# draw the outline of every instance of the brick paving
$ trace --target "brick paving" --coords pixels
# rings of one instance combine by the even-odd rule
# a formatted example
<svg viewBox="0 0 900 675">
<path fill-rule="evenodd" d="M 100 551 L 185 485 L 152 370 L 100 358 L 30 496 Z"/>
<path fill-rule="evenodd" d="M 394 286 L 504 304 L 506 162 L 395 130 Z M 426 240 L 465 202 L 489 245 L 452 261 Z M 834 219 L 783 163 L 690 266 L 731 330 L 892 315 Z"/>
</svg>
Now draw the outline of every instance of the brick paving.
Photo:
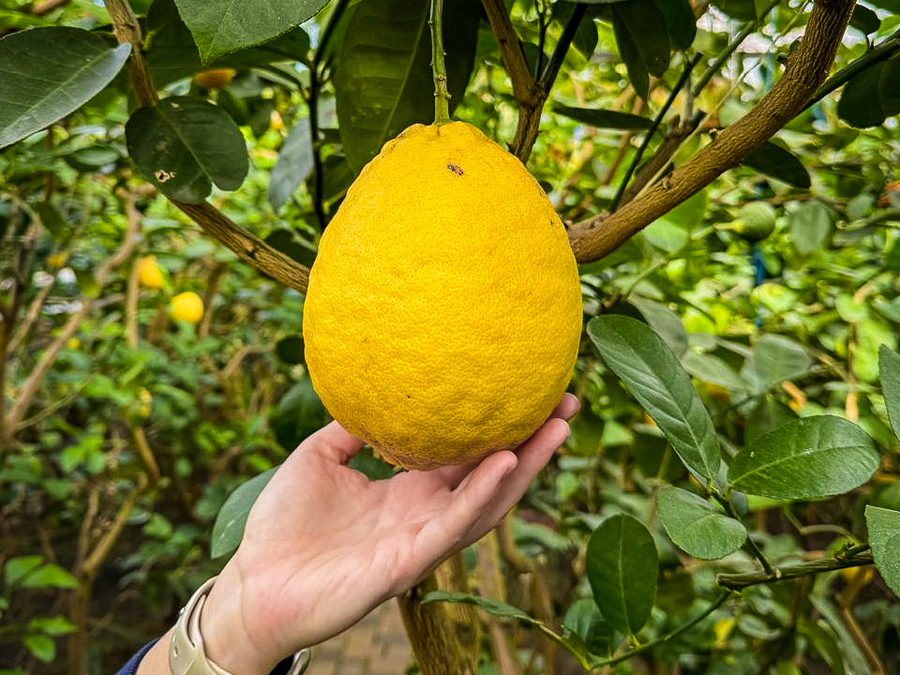
<svg viewBox="0 0 900 675">
<path fill-rule="evenodd" d="M 374 610 L 356 625 L 347 631 L 313 648 L 313 658 L 305 675 L 404 675 L 408 665 L 412 664 L 412 654 L 398 608 L 394 601 L 389 601 Z"/>
</svg>

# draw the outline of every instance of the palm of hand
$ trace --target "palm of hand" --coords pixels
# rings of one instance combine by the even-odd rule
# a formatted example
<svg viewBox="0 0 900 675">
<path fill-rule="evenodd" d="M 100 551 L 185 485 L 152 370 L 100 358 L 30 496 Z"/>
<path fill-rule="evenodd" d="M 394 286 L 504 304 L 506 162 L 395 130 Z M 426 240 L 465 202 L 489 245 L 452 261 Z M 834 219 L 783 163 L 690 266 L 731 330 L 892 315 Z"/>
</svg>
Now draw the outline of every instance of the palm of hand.
<svg viewBox="0 0 900 675">
<path fill-rule="evenodd" d="M 409 588 L 451 554 L 473 542 L 490 530 L 512 507 L 569 432 L 561 418 L 571 417 L 578 408 L 577 400 L 567 394 L 548 421 L 517 451 L 495 453 L 474 467 L 454 466 L 427 472 L 410 471 L 374 483 L 345 464 L 363 445 L 335 422 L 308 438 L 278 470 L 251 510 L 242 544 L 223 574 L 238 575 L 241 589 L 239 607 L 249 639 L 269 653 L 286 655 L 301 647 L 318 643 L 352 625 L 380 602 Z"/>
</svg>

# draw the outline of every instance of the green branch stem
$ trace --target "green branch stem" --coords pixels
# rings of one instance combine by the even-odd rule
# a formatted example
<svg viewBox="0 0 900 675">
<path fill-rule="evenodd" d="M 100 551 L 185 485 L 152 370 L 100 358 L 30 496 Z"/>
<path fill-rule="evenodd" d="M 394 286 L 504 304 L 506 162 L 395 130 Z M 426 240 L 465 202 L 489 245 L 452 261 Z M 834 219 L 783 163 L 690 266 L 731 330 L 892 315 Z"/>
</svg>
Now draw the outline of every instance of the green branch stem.
<svg viewBox="0 0 900 675">
<path fill-rule="evenodd" d="M 777 571 L 768 560 L 754 540 L 751 535 L 747 535 L 746 543 L 751 553 L 760 563 L 766 575 L 773 577 L 777 577 Z M 740 516 L 736 511 L 730 499 L 721 495 L 715 490 L 711 494 L 723 507 L 728 515 L 739 522 L 741 522 Z"/>
<path fill-rule="evenodd" d="M 645 643 L 623 654 L 616 656 L 591 664 L 591 670 L 613 665 L 626 661 L 642 653 L 647 652 L 689 630 L 706 618 L 721 606 L 731 595 L 732 591 L 726 590 L 719 595 L 706 609 L 693 619 L 676 629 L 660 637 Z"/>
<path fill-rule="evenodd" d="M 550 58 L 540 77 L 540 83 L 543 90 L 548 95 L 553 85 L 570 46 L 587 11 L 588 4 L 577 4 L 565 26 Z"/>
<path fill-rule="evenodd" d="M 870 546 L 864 544 L 849 549 L 845 552 L 799 564 L 774 568 L 773 573 L 759 572 L 736 574 L 719 574 L 716 578 L 717 584 L 729 590 L 740 591 L 753 585 L 766 584 L 842 569 L 874 564 L 873 555 L 865 553 Z"/>
<path fill-rule="evenodd" d="M 444 54 L 442 30 L 443 0 L 432 0 L 429 23 L 431 30 L 432 52 L 432 68 L 435 90 L 435 118 L 434 123 L 439 126 L 450 122 L 449 107 L 450 96 L 447 85 L 447 77 Z"/>
</svg>

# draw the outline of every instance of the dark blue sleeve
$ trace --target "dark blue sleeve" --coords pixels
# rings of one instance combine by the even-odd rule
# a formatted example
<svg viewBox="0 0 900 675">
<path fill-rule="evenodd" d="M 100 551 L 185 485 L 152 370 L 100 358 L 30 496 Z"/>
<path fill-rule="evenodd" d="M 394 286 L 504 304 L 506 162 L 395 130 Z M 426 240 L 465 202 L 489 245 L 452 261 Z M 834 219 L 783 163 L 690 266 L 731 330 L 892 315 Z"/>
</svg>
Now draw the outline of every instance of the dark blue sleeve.
<svg viewBox="0 0 900 675">
<path fill-rule="evenodd" d="M 158 642 L 159 638 L 158 638 L 143 646 L 143 647 L 133 656 L 123 668 L 116 673 L 116 675 L 135 675 L 141 660 L 146 653 Z"/>
</svg>

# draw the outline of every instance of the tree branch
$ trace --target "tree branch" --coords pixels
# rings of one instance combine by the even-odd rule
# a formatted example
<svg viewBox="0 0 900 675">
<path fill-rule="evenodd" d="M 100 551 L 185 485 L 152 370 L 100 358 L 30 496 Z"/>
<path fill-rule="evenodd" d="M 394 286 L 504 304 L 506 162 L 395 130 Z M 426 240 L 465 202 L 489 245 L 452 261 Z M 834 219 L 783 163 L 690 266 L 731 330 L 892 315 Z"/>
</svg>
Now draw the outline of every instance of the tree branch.
<svg viewBox="0 0 900 675">
<path fill-rule="evenodd" d="M 569 236 L 577 261 L 583 263 L 600 259 L 617 248 L 632 236 L 678 204 L 684 201 L 708 185 L 725 171 L 738 165 L 746 156 L 778 131 L 800 111 L 826 78 L 849 20 L 855 0 L 819 0 L 812 12 L 806 32 L 799 47 L 789 59 L 783 77 L 749 113 L 717 135 L 714 140 L 689 160 L 636 199 L 612 214 L 602 214 L 577 224 L 570 229 Z"/>
<path fill-rule="evenodd" d="M 501 59 L 512 83 L 513 93 L 519 108 L 517 127 L 511 147 L 511 152 L 525 164 L 539 132 L 540 114 L 547 95 L 540 83 L 530 72 L 518 38 L 503 0 L 482 0 L 482 4 L 487 15 L 491 28 L 500 48 Z"/>
<path fill-rule="evenodd" d="M 301 292 L 305 292 L 309 273 L 307 268 L 269 245 L 235 223 L 206 201 L 200 204 L 188 204 L 170 199 L 172 203 L 192 219 L 208 234 L 230 249 L 245 261 L 277 281 Z M 139 106 L 154 106 L 159 99 L 142 50 L 142 40 L 139 24 L 127 0 L 105 0 L 105 5 L 110 15 L 118 42 L 131 44 L 132 48 L 128 63 L 128 76 Z"/>
<path fill-rule="evenodd" d="M 753 585 L 775 583 L 783 580 L 847 568 L 874 564 L 873 556 L 869 553 L 853 554 L 851 550 L 845 554 L 825 557 L 796 565 L 773 568 L 773 575 L 766 572 L 759 572 L 736 574 L 719 574 L 716 578 L 717 584 L 728 589 L 738 591 Z"/>
</svg>

